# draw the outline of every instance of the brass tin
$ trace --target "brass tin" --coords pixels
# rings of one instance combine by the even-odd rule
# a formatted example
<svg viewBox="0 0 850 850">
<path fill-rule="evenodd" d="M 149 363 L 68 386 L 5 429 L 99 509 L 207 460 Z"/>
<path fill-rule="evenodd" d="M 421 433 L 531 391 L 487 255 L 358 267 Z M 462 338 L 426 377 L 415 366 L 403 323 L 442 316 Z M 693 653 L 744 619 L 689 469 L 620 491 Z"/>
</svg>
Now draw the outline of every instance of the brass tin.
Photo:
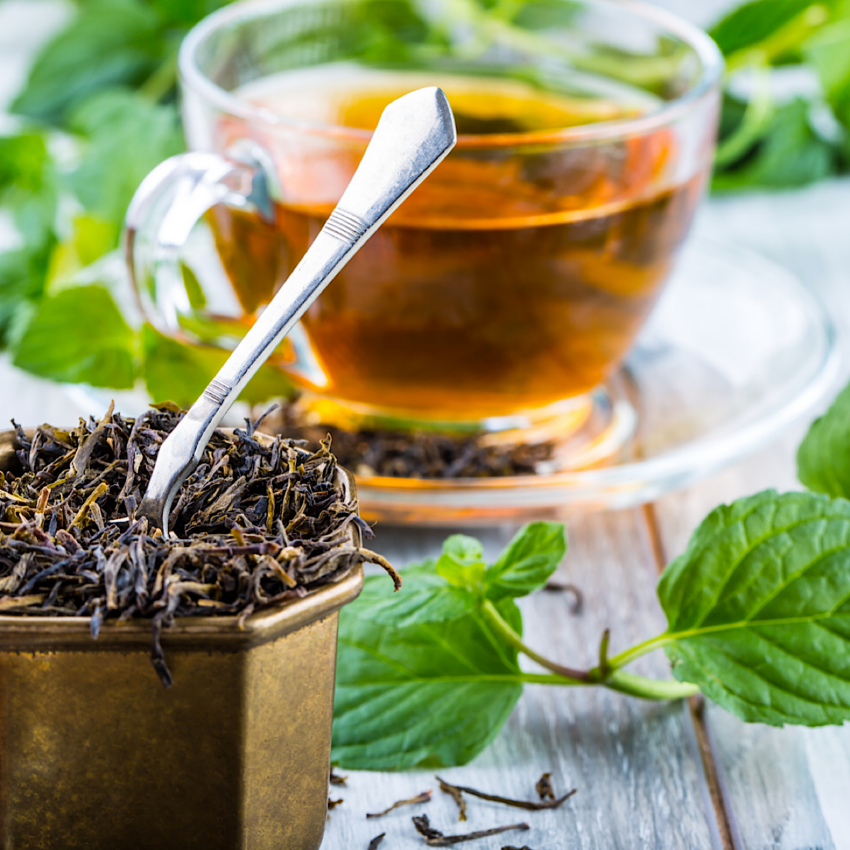
<svg viewBox="0 0 850 850">
<path fill-rule="evenodd" d="M 326 820 L 338 611 L 361 592 L 362 569 L 306 597 L 250 617 L 241 631 L 234 617 L 178 619 L 161 638 L 175 684 L 164 690 L 150 663 L 150 621 L 105 622 L 97 642 L 91 638 L 88 618 L 0 617 L 0 849 L 13 850 L 314 850 L 320 845 Z M 6 434 L 0 435 L 0 468 L 8 465 L 13 442 Z"/>
</svg>

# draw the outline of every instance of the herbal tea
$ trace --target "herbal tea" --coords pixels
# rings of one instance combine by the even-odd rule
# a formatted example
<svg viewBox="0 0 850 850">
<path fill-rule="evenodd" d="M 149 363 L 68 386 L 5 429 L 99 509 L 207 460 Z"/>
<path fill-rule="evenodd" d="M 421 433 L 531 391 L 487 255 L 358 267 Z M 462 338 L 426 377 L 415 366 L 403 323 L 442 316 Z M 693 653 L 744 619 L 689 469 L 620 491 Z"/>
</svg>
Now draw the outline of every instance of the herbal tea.
<svg viewBox="0 0 850 850">
<path fill-rule="evenodd" d="M 659 105 L 653 97 L 599 78 L 577 75 L 573 93 L 552 95 L 515 80 L 342 68 L 279 75 L 252 85 L 239 94 L 279 115 L 336 127 L 299 144 L 284 135 L 260 140 L 274 155 L 283 189 L 273 223 L 231 207 L 217 206 L 211 216 L 218 250 L 244 311 L 250 315 L 270 299 L 315 238 L 362 156 L 364 130 L 374 129 L 386 103 L 422 85 L 441 85 L 453 106 L 459 134 L 458 147 L 370 240 L 309 310 L 302 322 L 322 377 L 311 386 L 326 396 L 381 412 L 431 419 L 472 420 L 541 408 L 592 389 L 619 365 L 656 300 L 692 218 L 704 180 L 704 170 L 677 180 L 674 174 L 678 154 L 672 134 L 665 128 L 599 144 L 562 142 L 563 128 L 641 116 Z"/>
</svg>

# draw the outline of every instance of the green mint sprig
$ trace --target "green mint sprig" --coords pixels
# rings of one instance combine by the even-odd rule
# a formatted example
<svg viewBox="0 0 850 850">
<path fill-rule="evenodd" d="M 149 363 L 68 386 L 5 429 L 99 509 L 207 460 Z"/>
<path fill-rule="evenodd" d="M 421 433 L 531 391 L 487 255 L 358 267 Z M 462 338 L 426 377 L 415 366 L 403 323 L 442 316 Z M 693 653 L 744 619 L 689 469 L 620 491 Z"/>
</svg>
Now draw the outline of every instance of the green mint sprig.
<svg viewBox="0 0 850 850">
<path fill-rule="evenodd" d="M 608 631 L 600 637 L 597 666 L 584 670 L 547 657 L 523 641 L 522 615 L 514 600 L 542 588 L 567 552 L 564 526 L 540 521 L 524 527 L 493 564 L 485 563 L 480 542 L 461 534 L 446 539 L 441 557 L 404 569 L 404 590 L 396 595 L 381 577 L 368 577 L 361 597 L 341 613 L 333 759 L 347 768 L 392 770 L 424 766 L 449 766 L 467 763 L 495 738 L 527 684 L 582 687 L 600 686 L 645 699 L 666 700 L 700 693 L 745 721 L 774 725 L 822 726 L 850 720 L 850 502 L 841 497 L 850 492 L 850 386 L 810 429 L 799 451 L 800 479 L 816 492 L 763 492 L 717 508 L 697 527 L 684 553 L 667 566 L 658 584 L 658 598 L 669 625 L 664 632 L 613 657 L 608 656 Z M 626 668 L 637 658 L 663 647 L 676 680 L 654 680 L 629 673 Z M 527 672 L 520 663 L 521 655 L 539 664 L 547 673 Z"/>
</svg>

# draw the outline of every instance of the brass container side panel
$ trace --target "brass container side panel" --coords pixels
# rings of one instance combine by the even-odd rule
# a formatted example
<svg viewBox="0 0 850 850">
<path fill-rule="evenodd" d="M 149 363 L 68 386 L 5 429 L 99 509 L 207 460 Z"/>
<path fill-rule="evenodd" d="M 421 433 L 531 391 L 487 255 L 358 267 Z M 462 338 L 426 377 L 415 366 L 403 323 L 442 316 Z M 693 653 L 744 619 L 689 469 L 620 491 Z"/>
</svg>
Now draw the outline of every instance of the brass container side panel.
<svg viewBox="0 0 850 850">
<path fill-rule="evenodd" d="M 0 844 L 3 850 L 172 850 L 235 850 L 241 831 L 239 804 L 242 768 L 241 739 L 244 715 L 241 687 L 244 676 L 245 653 L 172 651 L 168 658 L 176 684 L 166 692 L 151 667 L 148 652 L 67 652 L 0 653 Z"/>
<path fill-rule="evenodd" d="M 286 637 L 257 647 L 250 652 L 246 663 L 244 763 L 244 842 L 239 850 L 317 850 L 321 844 L 326 820 L 335 674 L 338 613 L 333 613 Z"/>
</svg>

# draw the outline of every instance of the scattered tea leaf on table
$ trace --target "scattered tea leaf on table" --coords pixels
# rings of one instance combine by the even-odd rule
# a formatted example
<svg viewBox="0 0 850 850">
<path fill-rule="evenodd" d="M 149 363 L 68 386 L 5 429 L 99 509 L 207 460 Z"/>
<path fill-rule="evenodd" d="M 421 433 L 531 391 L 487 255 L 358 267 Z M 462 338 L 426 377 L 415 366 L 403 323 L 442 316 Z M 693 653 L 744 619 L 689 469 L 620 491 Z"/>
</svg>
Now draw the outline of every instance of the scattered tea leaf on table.
<svg viewBox="0 0 850 850">
<path fill-rule="evenodd" d="M 371 615 L 378 577 L 369 577 L 362 597 L 341 611 L 332 759 L 351 769 L 396 770 L 422 765 L 448 766 L 466 763 L 485 748 L 499 731 L 522 692 L 523 677 L 518 664 L 516 650 L 500 642 L 477 610 L 443 623 L 417 623 L 413 612 L 405 613 L 412 625 L 393 626 Z M 498 603 L 500 614 L 521 632 L 521 615 L 511 599 Z M 423 574 L 413 570 L 405 570 L 404 589 L 398 596 L 414 592 Z"/>
<path fill-rule="evenodd" d="M 810 427 L 798 450 L 797 457 L 798 479 L 810 490 L 836 497 L 850 498 L 850 384 L 838 396 L 824 415 L 815 420 Z"/>
<path fill-rule="evenodd" d="M 458 821 L 462 822 L 467 820 L 466 812 L 467 808 L 466 801 L 460 789 L 456 786 L 450 784 L 437 777 L 439 785 L 441 791 L 451 796 L 458 808 Z"/>
<path fill-rule="evenodd" d="M 538 801 L 528 801 L 515 799 L 480 791 L 467 786 L 453 785 L 438 776 L 437 778 L 443 791 L 453 796 L 465 793 L 488 801 L 531 811 L 538 811 L 558 808 L 568 799 L 578 792 L 574 788 L 559 798 L 555 798 L 554 794 L 548 799 L 542 798 Z"/>
<path fill-rule="evenodd" d="M 441 831 L 431 827 L 428 816 L 423 814 L 412 819 L 416 829 L 424 838 L 427 845 L 431 846 L 444 847 L 467 842 L 514 830 L 526 831 L 531 827 L 526 823 L 514 824 L 476 831 L 462 835 L 446 836 Z"/>
<path fill-rule="evenodd" d="M 767 491 L 715 509 L 696 530 L 685 552 L 666 568 L 657 591 L 670 626 L 664 639 L 676 679 L 697 684 L 707 697 L 743 719 L 781 726 L 786 723 L 814 726 L 838 723 L 850 718 L 850 502 L 808 493 L 779 494 Z"/>
<path fill-rule="evenodd" d="M 408 799 L 398 800 L 382 811 L 375 813 L 367 813 L 365 818 L 369 819 L 382 817 L 401 807 L 423 803 L 430 802 L 431 798 L 432 792 L 428 790 Z"/>
<path fill-rule="evenodd" d="M 551 781 L 551 773 L 547 772 L 542 774 L 540 780 L 536 783 L 535 788 L 541 800 L 554 800 L 555 798 L 554 790 Z"/>
</svg>

